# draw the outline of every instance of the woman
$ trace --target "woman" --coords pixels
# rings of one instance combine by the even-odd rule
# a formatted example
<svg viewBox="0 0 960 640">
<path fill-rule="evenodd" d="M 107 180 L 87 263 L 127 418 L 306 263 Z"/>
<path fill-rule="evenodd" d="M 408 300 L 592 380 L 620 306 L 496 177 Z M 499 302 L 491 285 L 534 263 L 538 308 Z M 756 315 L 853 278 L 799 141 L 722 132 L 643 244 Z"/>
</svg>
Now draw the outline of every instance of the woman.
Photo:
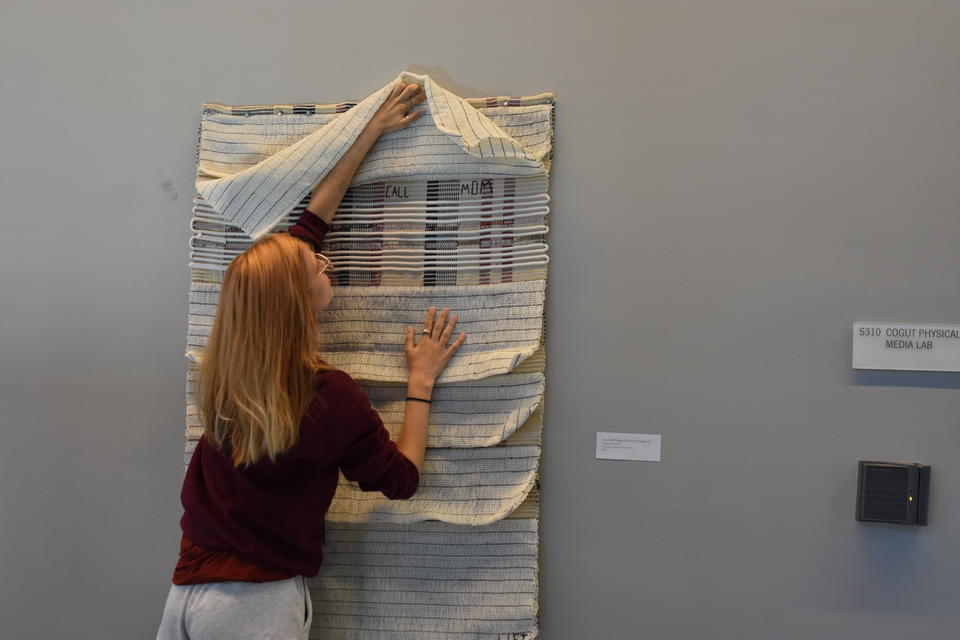
<svg viewBox="0 0 960 640">
<path fill-rule="evenodd" d="M 362 159 L 382 133 L 399 130 L 420 117 L 421 111 L 412 109 L 426 98 L 418 86 L 398 84 L 342 159 L 318 185 L 305 211 L 289 233 L 262 237 L 230 264 L 223 281 L 214 326 L 199 369 L 198 399 L 204 418 L 204 433 L 190 461 L 181 493 L 183 507 L 181 550 L 157 639 L 307 638 L 313 610 L 304 577 L 316 575 L 322 560 L 324 517 L 333 497 L 340 471 L 365 490 L 378 490 L 391 499 L 409 498 L 416 491 L 424 455 L 430 399 L 435 381 L 466 336 L 462 333 L 450 344 L 457 317 L 430 307 L 417 340 L 412 327 L 406 328 L 405 351 L 409 371 L 404 423 L 397 443 L 393 442 L 362 390 L 350 376 L 326 365 L 317 353 L 317 316 L 330 302 L 334 293 L 326 273 L 333 265 L 317 251 L 333 216 Z"/>
</svg>

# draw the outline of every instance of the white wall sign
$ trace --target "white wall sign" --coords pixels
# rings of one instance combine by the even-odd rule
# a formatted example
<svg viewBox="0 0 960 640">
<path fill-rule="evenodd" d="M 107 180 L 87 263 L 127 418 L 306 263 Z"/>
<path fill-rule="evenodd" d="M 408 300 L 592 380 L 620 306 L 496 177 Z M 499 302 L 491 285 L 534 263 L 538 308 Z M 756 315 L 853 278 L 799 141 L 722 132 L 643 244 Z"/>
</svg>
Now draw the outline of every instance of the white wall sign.
<svg viewBox="0 0 960 640">
<path fill-rule="evenodd" d="M 661 434 L 641 434 L 598 432 L 596 442 L 596 459 L 603 459 L 647 461 L 659 462 L 661 458 Z"/>
<path fill-rule="evenodd" d="M 904 370 L 927 371 L 960 371 L 960 325 L 923 324 L 917 323 L 854 322 L 853 329 L 852 365 L 855 369 Z"/>
</svg>

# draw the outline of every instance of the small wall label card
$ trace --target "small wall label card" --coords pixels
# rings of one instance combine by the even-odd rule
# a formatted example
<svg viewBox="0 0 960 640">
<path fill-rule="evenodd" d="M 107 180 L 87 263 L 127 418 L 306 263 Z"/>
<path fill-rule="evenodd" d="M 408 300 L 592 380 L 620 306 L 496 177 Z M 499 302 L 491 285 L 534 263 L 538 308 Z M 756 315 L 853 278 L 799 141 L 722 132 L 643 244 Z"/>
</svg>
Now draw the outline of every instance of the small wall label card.
<svg viewBox="0 0 960 640">
<path fill-rule="evenodd" d="M 937 324 L 868 322 L 854 322 L 853 327 L 852 367 L 859 369 L 922 371 L 960 371 L 960 325 L 954 324 L 947 325 Z"/>
<path fill-rule="evenodd" d="M 604 432 L 598 432 L 596 440 L 596 459 L 647 461 L 657 462 L 661 461 L 661 434 L 639 434 Z"/>
</svg>

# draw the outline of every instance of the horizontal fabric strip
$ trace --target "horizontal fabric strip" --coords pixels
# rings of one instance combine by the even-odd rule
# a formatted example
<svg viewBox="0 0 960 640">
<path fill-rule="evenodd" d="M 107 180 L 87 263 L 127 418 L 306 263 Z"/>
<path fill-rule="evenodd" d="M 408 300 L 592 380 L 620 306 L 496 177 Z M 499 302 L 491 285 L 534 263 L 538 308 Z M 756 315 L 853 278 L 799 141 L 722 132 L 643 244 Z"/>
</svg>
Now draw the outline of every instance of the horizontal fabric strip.
<svg viewBox="0 0 960 640">
<path fill-rule="evenodd" d="M 485 421 L 470 425 L 454 427 L 448 426 L 445 419 L 441 416 L 434 418 L 435 411 L 431 411 L 431 426 L 427 444 L 427 448 L 474 448 L 498 444 L 502 446 L 542 446 L 543 406 L 538 404 L 519 426 L 514 426 L 511 415 L 507 420 L 507 435 L 501 436 L 497 431 L 497 423 L 491 421 L 499 419 L 498 413 L 483 417 Z M 201 412 L 196 404 L 186 404 L 186 436 L 188 440 L 199 440 L 204 431 Z M 403 418 L 403 411 L 377 409 L 394 441 L 398 440 Z M 491 432 L 496 435 L 489 437 L 483 435 Z M 503 437 L 500 441 L 493 441 L 498 437 Z"/>
<path fill-rule="evenodd" d="M 336 285 L 348 283 L 355 286 L 445 286 L 495 284 L 506 282 L 525 282 L 545 279 L 548 272 L 548 264 L 495 267 L 487 270 L 481 269 L 466 271 L 443 270 L 434 272 L 393 272 L 389 271 L 360 273 L 358 272 L 334 273 L 330 280 Z M 207 283 L 221 283 L 225 268 L 212 268 L 208 264 L 190 263 L 192 281 Z"/>
<path fill-rule="evenodd" d="M 434 286 L 526 281 L 545 278 L 547 258 L 545 238 L 548 207 L 542 204 L 531 208 L 519 203 L 531 196 L 543 202 L 549 198 L 543 190 L 530 196 L 517 195 L 523 190 L 547 188 L 545 178 L 430 180 L 372 183 L 349 188 L 322 249 L 336 259 L 337 269 L 330 278 L 337 285 L 417 285 Z M 200 198 L 194 208 L 191 267 L 221 271 L 252 242 L 248 235 L 212 211 Z M 287 216 L 278 223 L 277 230 L 285 229 L 293 219 Z M 379 221 L 358 222 L 352 215 L 367 220 L 376 217 Z"/>
<path fill-rule="evenodd" d="M 347 192 L 332 222 L 333 229 L 348 222 L 359 223 L 361 217 L 369 222 L 372 217 L 382 218 L 385 223 L 390 223 L 393 218 L 412 219 L 439 224 L 465 223 L 469 221 L 515 223 L 530 217 L 526 212 L 549 214 L 547 184 L 544 179 L 484 179 L 467 178 L 450 180 L 430 179 L 387 183 L 379 182 L 352 188 Z M 194 204 L 194 230 L 221 230 L 238 241 L 251 240 L 243 230 L 218 213 L 204 200 L 198 196 Z M 306 203 L 301 202 L 287 215 L 278 220 L 279 230 L 289 226 L 302 211 Z"/>
<path fill-rule="evenodd" d="M 505 520 L 482 527 L 467 527 L 431 522 L 410 525 L 368 524 L 361 526 L 333 523 L 327 525 L 324 564 L 316 577 L 308 579 L 314 606 L 312 637 L 328 639 L 375 640 L 382 638 L 461 638 L 475 640 L 497 640 L 501 638 L 531 638 L 536 634 L 538 533 L 537 520 Z"/>
<path fill-rule="evenodd" d="M 322 113 L 333 114 L 339 113 L 355 103 L 348 102 L 336 103 L 280 103 L 265 105 L 246 105 L 242 106 L 228 105 L 222 103 L 210 102 L 203 105 L 204 112 L 232 115 L 281 113 L 302 114 Z M 547 92 L 528 96 L 517 97 L 509 96 L 501 96 L 477 98 L 465 98 L 466 101 L 476 108 L 481 109 L 488 107 L 509 106 L 551 105 L 555 103 L 555 94 Z"/>
<path fill-rule="evenodd" d="M 542 346 L 531 356 L 526 360 L 512 372 L 501 378 L 495 378 L 505 380 L 508 385 L 513 376 L 522 376 L 527 374 L 536 373 L 542 374 L 544 370 L 545 359 L 544 358 L 544 350 Z M 196 394 L 197 370 L 196 362 L 191 358 L 188 362 L 188 368 L 185 388 L 186 390 L 186 400 L 188 405 L 192 405 L 197 403 Z M 435 390 L 439 389 L 448 385 L 439 385 Z"/>
<path fill-rule="evenodd" d="M 359 379 L 377 382 L 405 382 L 406 366 L 401 340 L 370 349 L 371 336 L 402 336 L 405 325 L 421 328 L 426 307 L 448 308 L 459 317 L 455 331 L 468 333 L 467 340 L 450 362 L 440 378 L 441 383 L 475 379 L 508 372 L 540 346 L 545 283 L 535 281 L 481 286 L 425 287 L 337 287 L 332 303 L 321 316 L 321 326 L 346 321 L 354 330 L 350 334 L 321 335 L 320 349 L 329 363 L 344 370 Z"/>
<path fill-rule="evenodd" d="M 544 361 L 542 355 L 544 350 L 541 348 L 532 356 L 526 360 L 512 372 L 506 376 L 520 376 L 532 373 L 543 373 L 544 369 L 543 367 Z M 196 394 L 196 388 L 197 370 L 195 361 L 191 359 L 188 364 L 188 369 L 186 387 L 186 396 L 187 406 L 195 405 L 197 403 Z M 539 364 L 541 366 L 530 366 L 531 364 L 535 365 Z M 438 389 L 446 385 L 439 385 Z"/>
<path fill-rule="evenodd" d="M 325 360 L 334 367 L 340 368 L 359 380 L 375 382 L 405 382 L 407 370 L 403 349 L 405 326 L 421 327 L 426 308 L 432 305 L 439 309 L 447 307 L 458 316 L 457 332 L 463 331 L 468 334 L 467 340 L 446 368 L 438 382 L 458 382 L 507 373 L 540 347 L 544 296 L 544 281 L 525 282 L 475 286 L 431 287 L 336 287 L 332 303 L 320 316 L 321 336 L 319 347 Z M 208 342 L 210 327 L 208 319 L 219 300 L 219 284 L 193 282 L 191 286 L 188 337 L 189 355 L 196 358 Z"/>
<path fill-rule="evenodd" d="M 399 263 L 395 266 L 384 264 L 377 267 L 371 266 L 341 267 L 335 286 L 346 286 L 342 282 L 347 281 L 356 286 L 423 286 L 424 282 L 437 286 L 466 286 L 492 284 L 499 284 L 504 282 L 541 280 L 548 264 L 545 258 L 541 260 L 534 260 L 514 263 L 514 266 L 491 269 L 484 267 L 482 261 L 475 266 L 459 266 L 455 269 L 447 267 L 406 266 L 406 263 Z M 202 263 L 190 263 L 196 269 L 212 266 Z M 218 268 L 214 266 L 213 270 L 221 270 L 225 274 L 227 267 Z M 331 276 L 331 284 L 335 280 Z M 539 273 L 541 277 L 534 277 Z"/>
<path fill-rule="evenodd" d="M 452 179 L 443 179 L 428 177 L 417 179 L 400 179 L 359 184 L 349 187 L 337 209 L 346 212 L 382 207 L 413 208 L 424 207 L 428 203 L 439 209 L 448 206 L 481 206 L 485 204 L 522 205 L 530 203 L 541 204 L 550 200 L 548 193 L 549 179 L 544 175 L 525 177 L 462 176 Z M 196 211 L 230 224 L 198 192 L 192 201 Z M 292 223 L 309 201 L 305 197 L 292 211 L 281 219 Z"/>
<path fill-rule="evenodd" d="M 368 271 L 382 274 L 392 271 L 417 273 L 421 278 L 439 271 L 488 271 L 493 268 L 501 270 L 529 265 L 548 266 L 549 259 L 542 245 L 531 243 L 524 247 L 472 250 L 467 247 L 460 250 L 431 252 L 428 256 L 406 255 L 406 250 L 399 250 L 395 253 L 382 252 L 375 256 L 351 255 L 335 252 L 327 257 L 334 261 L 339 280 L 344 278 L 343 286 L 349 283 L 361 272 Z M 199 248 L 191 253 L 192 265 L 226 271 L 231 260 L 223 258 L 215 249 Z"/>
<path fill-rule="evenodd" d="M 342 479 L 326 518 L 331 522 L 389 522 L 398 524 L 437 520 L 454 524 L 476 525 L 489 524 L 505 517 L 525 500 L 535 481 L 540 451 L 539 447 L 491 447 L 472 449 L 427 449 L 417 494 L 407 500 L 388 500 L 378 492 L 362 492 L 355 484 Z"/>
<path fill-rule="evenodd" d="M 342 157 L 399 81 L 420 83 L 427 98 L 421 106 L 424 114 L 414 125 L 381 137 L 362 162 L 353 179 L 358 184 L 379 179 L 421 175 L 470 175 L 485 174 L 511 176 L 544 174 L 546 170 L 540 159 L 548 152 L 545 148 L 539 157 L 529 154 L 524 144 L 512 138 L 491 120 L 465 101 L 437 85 L 427 76 L 403 73 L 398 78 L 331 121 L 287 147 L 272 144 L 269 157 L 232 175 L 208 179 L 198 174 L 197 190 L 225 219 L 255 238 L 269 231 L 279 219 L 291 211 Z M 219 142 L 204 140 L 202 129 L 199 160 L 202 168 L 204 153 L 222 156 L 237 153 L 236 149 L 228 150 L 224 131 L 217 132 Z M 262 124 L 255 121 L 278 116 L 229 116 L 216 114 L 221 123 L 231 117 L 242 118 L 239 134 L 254 133 L 246 129 Z M 545 120 L 544 142 L 551 139 L 550 120 Z"/>
<path fill-rule="evenodd" d="M 233 115 L 217 115 L 205 110 L 201 125 L 198 149 L 198 176 L 200 180 L 228 177 L 262 162 L 286 148 L 297 143 L 339 118 L 342 113 L 293 114 L 272 112 L 255 116 Z M 552 147 L 553 129 L 553 104 L 543 104 L 534 106 L 521 106 L 477 108 L 478 112 L 495 124 L 513 140 L 523 145 L 528 154 L 541 160 L 547 170 Z M 422 119 L 391 135 L 397 144 L 432 152 L 436 155 L 459 152 L 449 135 L 439 131 L 430 123 Z M 368 155 L 375 160 L 384 146 L 378 142 Z M 354 179 L 353 184 L 359 184 L 370 180 Z"/>
<path fill-rule="evenodd" d="M 402 260 L 424 262 L 439 260 L 451 260 L 464 261 L 485 259 L 500 267 L 508 259 L 521 259 L 527 256 L 546 257 L 548 246 L 538 239 L 523 238 L 506 243 L 488 243 L 487 247 L 477 242 L 466 242 L 455 240 L 429 242 L 437 247 L 425 247 L 427 242 L 412 244 L 399 239 L 395 241 L 379 239 L 367 242 L 330 242 L 323 252 L 327 257 L 340 259 L 334 266 L 339 269 L 343 265 L 358 261 L 381 262 L 392 260 Z M 245 249 L 240 247 L 222 247 L 223 243 L 199 235 L 191 243 L 193 249 L 192 256 L 205 255 L 227 264 Z M 350 247 L 356 245 L 376 247 L 372 249 Z"/>
<path fill-rule="evenodd" d="M 535 374 L 496 376 L 473 382 L 438 385 L 433 393 L 427 446 L 432 448 L 445 447 L 457 448 L 484 447 L 500 443 L 509 437 L 534 414 L 542 399 L 544 382 L 542 374 Z M 365 389 L 373 407 L 377 410 L 394 439 L 399 437 L 405 409 L 406 386 L 365 385 Z"/>
<path fill-rule="evenodd" d="M 363 225 L 420 225 L 431 224 L 440 227 L 451 225 L 461 226 L 472 223 L 483 223 L 487 226 L 502 226 L 545 223 L 550 210 L 544 203 L 521 207 L 516 206 L 504 207 L 502 203 L 491 203 L 490 205 L 457 207 L 447 206 L 442 209 L 430 210 L 421 205 L 406 207 L 380 207 L 348 212 L 338 212 L 331 225 L 331 229 L 349 229 Z M 200 233 L 216 233 L 229 241 L 240 242 L 247 239 L 242 232 L 234 233 L 222 231 L 216 228 L 217 223 L 210 218 L 196 217 L 192 222 L 192 229 Z"/>
</svg>

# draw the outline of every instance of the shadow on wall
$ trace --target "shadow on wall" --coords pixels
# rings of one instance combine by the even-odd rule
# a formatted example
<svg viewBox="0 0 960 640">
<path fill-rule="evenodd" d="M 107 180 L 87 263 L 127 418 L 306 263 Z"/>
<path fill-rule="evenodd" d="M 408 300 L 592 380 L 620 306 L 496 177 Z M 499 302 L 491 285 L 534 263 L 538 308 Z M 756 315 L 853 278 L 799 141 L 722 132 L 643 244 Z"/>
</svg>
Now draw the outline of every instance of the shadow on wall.
<svg viewBox="0 0 960 640">
<path fill-rule="evenodd" d="M 852 384 L 863 386 L 931 388 L 936 389 L 960 389 L 960 373 L 950 372 L 895 371 L 879 371 L 853 370 Z"/>
<path fill-rule="evenodd" d="M 941 562 L 934 549 L 924 543 L 930 539 L 930 530 L 925 527 L 856 522 L 858 530 L 850 539 L 853 545 L 848 562 L 836 566 L 829 584 L 824 586 L 825 608 L 858 613 L 902 615 L 937 614 L 953 606 L 955 587 L 930 578 L 943 574 Z"/>
</svg>

